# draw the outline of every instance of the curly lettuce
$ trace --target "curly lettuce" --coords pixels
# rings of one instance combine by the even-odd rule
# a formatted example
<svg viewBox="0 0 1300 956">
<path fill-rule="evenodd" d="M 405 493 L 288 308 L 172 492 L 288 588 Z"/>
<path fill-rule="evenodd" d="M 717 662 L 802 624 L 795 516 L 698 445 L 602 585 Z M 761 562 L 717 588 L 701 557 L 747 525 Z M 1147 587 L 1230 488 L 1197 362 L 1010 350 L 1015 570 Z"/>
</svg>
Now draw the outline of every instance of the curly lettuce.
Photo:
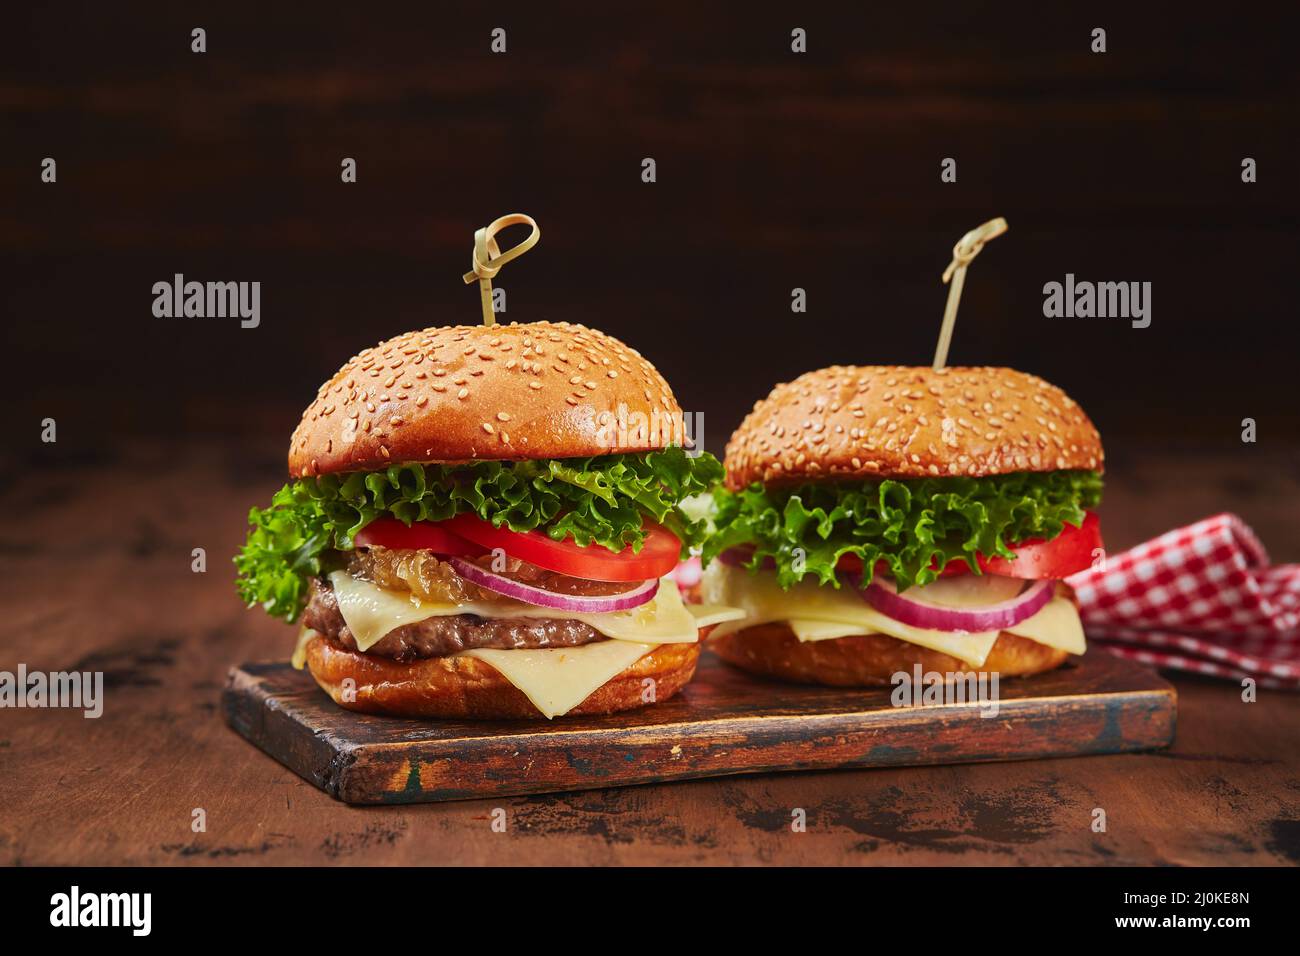
<svg viewBox="0 0 1300 956">
<path fill-rule="evenodd" d="M 960 560 L 980 574 L 974 555 L 1015 557 L 1007 546 L 1029 538 L 1055 539 L 1067 524 L 1081 526 L 1086 510 L 1100 503 L 1102 484 L 1100 473 L 1083 470 L 1064 470 L 1040 473 L 1023 473 L 981 478 L 951 477 L 847 483 L 811 483 L 789 488 L 766 488 L 759 482 L 737 492 L 715 490 L 714 529 L 702 552 L 705 564 L 730 547 L 753 546 L 749 568 L 774 565 L 780 584 L 787 589 L 807 574 L 814 574 L 822 584 L 840 585 L 834 570 L 844 555 L 860 557 L 864 570 L 860 584 L 866 587 L 878 562 L 884 562 L 900 590 L 934 581 L 950 561 Z"/>
<path fill-rule="evenodd" d="M 680 506 L 686 498 L 711 490 L 722 477 L 722 465 L 707 452 L 691 458 L 679 447 L 658 451 L 584 458 L 523 461 L 482 461 L 455 465 L 417 464 L 392 465 L 384 471 L 321 476 L 291 482 L 274 495 L 270 508 L 250 510 L 248 540 L 234 560 L 240 597 L 250 606 L 259 604 L 271 615 L 293 622 L 304 608 L 310 578 L 320 575 L 332 552 L 351 550 L 356 533 L 376 519 L 390 515 L 406 522 L 441 521 L 466 512 L 516 532 L 540 530 L 556 541 L 570 538 L 580 545 L 639 551 L 647 535 L 642 526 L 647 518 L 664 526 L 682 541 L 684 550 L 702 544 L 707 522 L 689 516 Z"/>
</svg>

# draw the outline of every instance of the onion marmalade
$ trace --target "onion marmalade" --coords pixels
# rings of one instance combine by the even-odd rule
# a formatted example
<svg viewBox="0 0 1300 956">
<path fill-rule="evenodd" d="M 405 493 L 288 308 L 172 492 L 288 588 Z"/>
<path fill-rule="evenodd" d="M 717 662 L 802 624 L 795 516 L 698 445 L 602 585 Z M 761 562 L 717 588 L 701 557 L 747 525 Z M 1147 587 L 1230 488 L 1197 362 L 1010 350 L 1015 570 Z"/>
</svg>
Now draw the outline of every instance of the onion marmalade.
<svg viewBox="0 0 1300 956">
<path fill-rule="evenodd" d="M 459 576 L 450 562 L 440 559 L 431 551 L 371 547 L 350 552 L 347 567 L 348 574 L 388 589 L 409 591 L 423 601 L 459 604 L 510 600 L 504 596 L 474 584 Z M 559 594 L 581 596 L 597 596 L 623 593 L 636 586 L 637 582 L 605 582 L 573 577 L 546 570 L 508 556 L 498 559 L 490 554 L 464 559 L 500 576 Z"/>
</svg>

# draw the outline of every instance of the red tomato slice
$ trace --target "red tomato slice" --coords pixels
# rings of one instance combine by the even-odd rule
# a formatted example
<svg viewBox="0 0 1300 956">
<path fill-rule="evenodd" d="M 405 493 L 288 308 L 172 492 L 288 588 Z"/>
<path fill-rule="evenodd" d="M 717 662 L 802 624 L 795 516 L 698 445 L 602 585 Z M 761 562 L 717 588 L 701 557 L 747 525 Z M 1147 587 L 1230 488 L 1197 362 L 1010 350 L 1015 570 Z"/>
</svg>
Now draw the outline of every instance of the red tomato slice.
<svg viewBox="0 0 1300 956">
<path fill-rule="evenodd" d="M 438 554 L 462 556 L 479 556 L 487 550 L 451 532 L 443 522 L 415 522 L 409 526 L 395 517 L 380 517 L 364 527 L 355 537 L 354 542 L 357 547 L 377 546 L 393 549 L 428 550 Z"/>
<path fill-rule="evenodd" d="M 1077 528 L 1066 523 L 1061 534 L 1049 541 L 1031 539 L 1009 546 L 1016 559 L 977 556 L 977 564 L 986 573 L 1022 579 L 1044 579 L 1059 580 L 1092 566 L 1095 550 L 1103 547 L 1099 527 L 1099 520 L 1095 512 L 1086 512 L 1083 524 Z M 964 560 L 949 561 L 941 576 L 959 575 L 971 573 Z M 852 555 L 845 555 L 836 566 L 841 570 L 852 571 L 861 570 L 861 560 Z M 883 562 L 879 562 L 876 570 L 887 570 L 888 566 Z"/>
<path fill-rule="evenodd" d="M 514 532 L 506 528 L 498 528 L 472 514 L 463 514 L 441 523 L 455 534 L 487 549 L 500 548 L 508 555 L 557 573 L 599 581 L 639 581 L 660 577 L 674 569 L 680 557 L 681 542 L 668 530 L 653 522 L 643 524 L 647 536 L 641 550 L 635 554 L 630 545 L 620 552 L 613 552 L 601 545 L 581 546 L 572 540 L 554 541 L 542 531 Z"/>
<path fill-rule="evenodd" d="M 1095 559 L 1094 551 L 1103 547 L 1098 518 L 1095 512 L 1087 512 L 1080 528 L 1066 523 L 1061 534 L 1049 541 L 1029 539 L 1010 547 L 1017 557 L 1013 560 L 1000 557 L 985 558 L 981 555 L 977 560 L 982 570 L 988 573 L 1024 579 L 1048 579 L 1059 580 L 1092 566 Z M 969 571 L 962 562 L 962 570 Z"/>
</svg>

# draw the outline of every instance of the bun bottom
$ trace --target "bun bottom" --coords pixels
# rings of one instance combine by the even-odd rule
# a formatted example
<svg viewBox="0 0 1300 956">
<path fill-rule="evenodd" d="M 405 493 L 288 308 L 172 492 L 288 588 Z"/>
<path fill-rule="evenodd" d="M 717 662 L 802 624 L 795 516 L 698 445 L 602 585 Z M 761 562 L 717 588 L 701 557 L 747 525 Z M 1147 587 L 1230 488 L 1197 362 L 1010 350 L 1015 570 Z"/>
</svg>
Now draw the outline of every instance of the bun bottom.
<svg viewBox="0 0 1300 956">
<path fill-rule="evenodd" d="M 433 657 L 405 663 L 352 651 L 317 635 L 305 647 L 307 667 L 320 687 L 341 707 L 354 711 L 403 717 L 455 719 L 546 719 L 527 697 L 494 668 L 474 657 Z M 642 707 L 643 681 L 648 677 L 655 681 L 656 703 L 670 698 L 692 678 L 699 658 L 700 644 L 661 644 L 614 677 L 563 716 L 608 714 Z M 355 700 L 343 700 L 342 684 L 349 677 L 355 682 Z"/>
<path fill-rule="evenodd" d="M 974 670 L 999 673 L 1000 678 L 1031 675 L 1058 667 L 1067 659 L 1069 653 L 1002 631 L 981 668 L 974 668 L 949 655 L 878 634 L 855 636 L 801 643 L 785 622 L 774 622 L 747 628 L 710 639 L 708 646 L 725 661 L 742 670 L 790 682 L 852 687 L 890 685 L 892 675 L 901 671 L 911 672 L 918 662 L 924 672 L 968 672 Z"/>
</svg>

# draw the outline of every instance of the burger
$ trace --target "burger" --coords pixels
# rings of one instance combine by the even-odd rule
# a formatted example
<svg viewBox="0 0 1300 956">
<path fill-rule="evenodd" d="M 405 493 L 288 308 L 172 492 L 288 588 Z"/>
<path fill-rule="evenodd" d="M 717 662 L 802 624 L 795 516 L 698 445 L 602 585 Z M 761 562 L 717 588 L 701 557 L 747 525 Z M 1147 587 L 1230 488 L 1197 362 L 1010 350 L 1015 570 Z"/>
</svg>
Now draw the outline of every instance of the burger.
<svg viewBox="0 0 1300 956">
<path fill-rule="evenodd" d="M 419 718 L 551 718 L 568 714 L 608 714 L 668 699 L 692 678 L 709 618 L 686 606 L 668 575 L 706 528 L 682 506 L 719 483 L 723 467 L 712 455 L 687 453 L 682 412 L 668 385 L 649 361 L 614 338 L 578 324 L 540 323 L 430 328 L 394 337 L 356 355 L 322 386 L 291 437 L 287 483 L 264 509 L 251 509 L 247 542 L 235 560 L 243 600 L 301 628 L 294 658 L 338 704 L 351 710 Z"/>
<path fill-rule="evenodd" d="M 746 617 L 717 626 L 708 644 L 724 660 L 747 671 L 789 681 L 842 686 L 886 685 L 899 672 L 949 675 L 984 669 L 1008 677 L 1044 672 L 1085 651 L 1084 634 L 1067 576 L 1091 566 L 1103 552 L 1095 508 L 1102 494 L 1103 451 L 1097 430 L 1078 405 L 1060 389 L 1035 376 L 1004 368 L 837 366 L 802 375 L 759 401 L 731 438 L 725 453 L 726 483 L 716 494 L 715 530 L 704 548 L 703 601 L 740 607 Z"/>
</svg>

